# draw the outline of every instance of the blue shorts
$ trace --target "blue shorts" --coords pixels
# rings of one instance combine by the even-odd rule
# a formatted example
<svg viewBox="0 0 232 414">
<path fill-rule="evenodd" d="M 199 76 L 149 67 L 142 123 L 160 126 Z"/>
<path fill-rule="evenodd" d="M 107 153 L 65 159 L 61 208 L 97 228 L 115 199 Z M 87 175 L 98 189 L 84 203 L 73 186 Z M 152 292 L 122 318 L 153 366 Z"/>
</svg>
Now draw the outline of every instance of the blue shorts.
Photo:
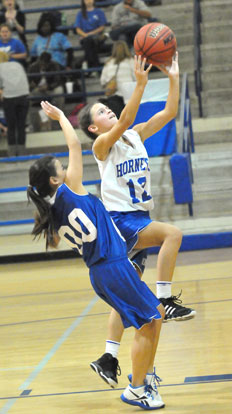
<svg viewBox="0 0 232 414">
<path fill-rule="evenodd" d="M 90 279 L 93 287 L 98 296 L 100 297 L 112 307 L 120 314 L 123 324 L 125 328 L 132 326 L 139 330 L 144 324 L 150 323 L 152 319 L 161 319 L 161 315 L 157 308 L 160 304 L 160 302 L 144 282 L 141 281 L 130 261 L 127 257 L 123 258 L 117 258 L 110 261 L 106 261 L 101 264 L 97 264 L 90 267 Z"/>
<path fill-rule="evenodd" d="M 126 241 L 127 245 L 128 252 L 130 252 L 133 248 L 137 242 L 138 238 L 138 233 L 146 227 L 152 222 L 148 211 L 144 211 L 138 210 L 139 211 L 127 212 L 121 212 L 111 211 L 110 214 L 115 223 Z"/>
<path fill-rule="evenodd" d="M 131 251 L 128 256 L 131 261 L 133 265 L 136 270 L 138 269 L 141 273 L 142 274 L 144 273 L 147 256 L 147 249 L 137 250 L 135 249 Z"/>
</svg>

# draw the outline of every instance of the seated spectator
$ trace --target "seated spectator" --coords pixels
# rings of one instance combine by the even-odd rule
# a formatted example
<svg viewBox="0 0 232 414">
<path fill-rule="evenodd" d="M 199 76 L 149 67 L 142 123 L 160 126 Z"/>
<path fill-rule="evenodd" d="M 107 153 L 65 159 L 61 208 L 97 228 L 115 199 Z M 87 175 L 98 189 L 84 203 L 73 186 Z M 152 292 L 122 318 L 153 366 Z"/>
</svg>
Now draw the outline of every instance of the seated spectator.
<svg viewBox="0 0 232 414">
<path fill-rule="evenodd" d="M 29 81 L 31 96 L 38 96 L 38 100 L 32 101 L 38 104 L 43 100 L 49 100 L 55 105 L 59 106 L 60 108 L 64 108 L 65 98 L 64 96 L 52 96 L 55 94 L 64 94 L 64 83 L 60 74 L 59 73 L 60 69 L 60 65 L 56 62 L 51 60 L 51 54 L 47 52 L 42 52 L 38 59 L 28 67 L 28 75 L 33 74 L 37 75 L 32 77 L 29 76 Z M 41 126 L 37 129 L 39 129 L 43 126 L 41 125 L 39 115 L 41 107 L 37 115 L 37 120 L 33 119 L 32 125 L 35 123 Z M 58 72 L 52 75 L 45 74 L 48 72 Z"/>
<path fill-rule="evenodd" d="M 4 111 L 2 102 L 0 99 L 0 138 L 2 134 L 2 136 L 7 136 L 7 127 Z"/>
<path fill-rule="evenodd" d="M 20 63 L 13 61 L 8 62 L 9 55 L 4 52 L 0 52 L 0 94 L 3 101 L 3 107 L 7 126 L 8 156 L 24 154 L 25 148 L 25 141 L 26 139 L 25 126 L 29 105 L 28 94 L 29 96 L 29 86 L 25 70 Z"/>
<path fill-rule="evenodd" d="M 142 26 L 147 23 L 147 19 L 151 18 L 151 13 L 145 3 L 141 0 L 123 0 L 113 8 L 112 19 L 111 25 L 112 29 L 110 33 L 112 40 L 125 40 L 129 46 L 129 47 L 133 47 L 133 43 L 135 35 Z"/>
<path fill-rule="evenodd" d="M 9 61 L 16 61 L 25 65 L 27 54 L 26 48 L 25 47 L 21 40 L 12 37 L 12 32 L 10 26 L 6 23 L 4 23 L 0 25 L 0 51 L 7 53 L 9 57 Z"/>
<path fill-rule="evenodd" d="M 85 61 L 87 62 L 88 68 L 95 67 L 100 65 L 98 54 L 100 50 L 101 46 L 107 38 L 104 34 L 105 27 L 106 23 L 106 18 L 104 12 L 100 9 L 96 8 L 95 5 L 94 0 L 81 0 L 81 11 L 77 13 L 75 24 L 76 33 L 81 37 L 80 42 L 83 48 L 85 55 Z"/>
<path fill-rule="evenodd" d="M 58 63 L 61 69 L 65 69 L 67 70 L 72 68 L 73 50 L 72 46 L 70 42 L 66 36 L 62 33 L 56 31 L 56 27 L 55 20 L 54 16 L 49 12 L 47 13 L 43 13 L 40 18 L 37 26 L 37 30 L 38 34 L 33 43 L 31 48 L 30 55 L 33 61 L 41 55 L 41 53 L 45 51 L 51 54 L 52 60 Z"/>
<path fill-rule="evenodd" d="M 5 136 L 7 135 L 7 127 L 4 123 L 0 122 L 0 130 L 2 135 Z"/>
<path fill-rule="evenodd" d="M 7 136 L 7 127 L 5 117 L 4 111 L 2 106 L 2 102 L 0 102 L 0 138 L 2 134 L 2 136 Z"/>
<path fill-rule="evenodd" d="M 0 24 L 5 23 L 7 23 L 11 28 L 14 37 L 20 39 L 27 49 L 28 49 L 26 37 L 24 33 L 25 31 L 26 22 L 25 15 L 20 9 L 15 0 L 3 0 L 2 3 L 2 7 L 0 11 Z"/>
<path fill-rule="evenodd" d="M 124 82 L 135 81 L 134 68 L 134 59 L 127 45 L 124 41 L 118 41 L 114 43 L 111 56 L 106 62 L 103 68 L 101 75 L 100 81 L 101 85 L 105 88 L 110 80 L 116 75 L 116 89 L 115 94 L 106 98 L 101 98 L 100 101 L 106 105 L 119 117 L 121 112 L 125 105 L 123 98 L 123 94 Z"/>
</svg>

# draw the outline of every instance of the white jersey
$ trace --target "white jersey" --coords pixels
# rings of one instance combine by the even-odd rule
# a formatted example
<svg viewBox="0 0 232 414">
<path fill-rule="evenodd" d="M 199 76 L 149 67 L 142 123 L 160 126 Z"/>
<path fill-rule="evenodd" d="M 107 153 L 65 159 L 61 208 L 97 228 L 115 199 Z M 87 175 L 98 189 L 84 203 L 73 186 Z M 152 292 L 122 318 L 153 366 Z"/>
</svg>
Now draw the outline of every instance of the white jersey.
<svg viewBox="0 0 232 414">
<path fill-rule="evenodd" d="M 118 140 L 112 147 L 106 160 L 102 162 L 94 155 L 99 167 L 100 174 L 102 182 L 101 185 L 101 194 L 104 205 L 108 211 L 131 211 L 142 210 L 144 211 L 151 210 L 154 206 L 150 188 L 150 172 L 148 155 L 139 135 L 137 132 L 131 129 L 126 131 L 122 137 L 128 141 L 130 145 L 122 140 Z"/>
</svg>

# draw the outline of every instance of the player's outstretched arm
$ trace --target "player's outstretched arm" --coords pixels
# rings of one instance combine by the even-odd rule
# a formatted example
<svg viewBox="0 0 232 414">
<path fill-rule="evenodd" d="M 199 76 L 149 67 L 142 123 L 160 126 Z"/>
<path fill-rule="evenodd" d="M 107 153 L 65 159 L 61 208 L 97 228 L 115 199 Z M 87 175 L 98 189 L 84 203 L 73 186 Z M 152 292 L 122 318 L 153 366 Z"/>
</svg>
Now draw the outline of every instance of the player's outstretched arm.
<svg viewBox="0 0 232 414">
<path fill-rule="evenodd" d="M 142 60 L 140 55 L 139 57 L 135 56 L 134 70 L 136 79 L 136 85 L 130 99 L 125 107 L 121 113 L 120 117 L 113 127 L 108 131 L 98 136 L 99 137 L 95 140 L 93 148 L 96 155 L 100 160 L 105 160 L 110 150 L 113 145 L 122 135 L 130 126 L 133 123 L 137 113 L 144 90 L 148 80 L 148 74 L 152 66 L 153 65 L 149 65 L 145 70 L 146 59 Z"/>
<path fill-rule="evenodd" d="M 171 120 L 176 117 L 178 111 L 179 97 L 179 75 L 178 56 L 177 51 L 172 60 L 172 65 L 168 67 L 164 65 L 156 66 L 164 73 L 169 77 L 169 91 L 167 101 L 164 109 L 156 114 L 152 117 L 146 122 L 136 125 L 133 129 L 137 131 L 140 135 L 141 139 L 143 142 L 152 135 L 157 132 L 167 124 Z"/>
<path fill-rule="evenodd" d="M 66 175 L 65 181 L 68 186 L 74 191 L 81 193 L 86 193 L 86 192 L 82 184 L 83 171 L 82 154 L 81 144 L 76 133 L 68 119 L 60 109 L 52 105 L 46 101 L 42 101 L 41 106 L 48 117 L 59 122 L 65 137 L 66 142 L 69 150 L 69 160 Z"/>
</svg>

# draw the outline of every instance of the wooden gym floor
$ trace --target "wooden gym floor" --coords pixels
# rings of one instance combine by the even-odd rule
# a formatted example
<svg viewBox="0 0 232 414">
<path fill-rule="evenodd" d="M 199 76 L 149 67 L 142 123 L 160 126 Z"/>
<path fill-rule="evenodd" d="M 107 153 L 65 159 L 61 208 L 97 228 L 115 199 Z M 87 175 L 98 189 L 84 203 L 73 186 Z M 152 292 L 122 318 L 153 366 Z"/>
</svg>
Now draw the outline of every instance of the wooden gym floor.
<svg viewBox="0 0 232 414">
<path fill-rule="evenodd" d="M 61 261 L 0 265 L 1 298 L 0 347 L 0 414 L 10 413 L 15 414 L 85 414 L 120 414 L 144 412 L 139 408 L 123 404 L 119 398 L 121 393 L 128 383 L 127 374 L 131 372 L 130 347 L 133 335 L 133 329 L 126 330 L 120 349 L 119 358 L 122 372 L 117 390 L 112 390 L 90 369 L 89 363 L 104 353 L 106 329 L 109 307 L 97 297 L 91 287 L 88 276 L 88 271 L 81 259 L 70 259 Z M 232 354 L 231 350 L 232 334 L 232 262 L 231 249 L 214 250 L 183 253 L 179 254 L 173 285 L 173 293 L 178 294 L 182 288 L 183 301 L 197 310 L 197 318 L 184 322 L 173 322 L 163 325 L 155 366 L 158 374 L 163 380 L 159 391 L 166 405 L 162 412 L 169 414 L 232 414 Z M 144 279 L 155 292 L 155 274 L 156 256 L 150 256 Z"/>
</svg>

